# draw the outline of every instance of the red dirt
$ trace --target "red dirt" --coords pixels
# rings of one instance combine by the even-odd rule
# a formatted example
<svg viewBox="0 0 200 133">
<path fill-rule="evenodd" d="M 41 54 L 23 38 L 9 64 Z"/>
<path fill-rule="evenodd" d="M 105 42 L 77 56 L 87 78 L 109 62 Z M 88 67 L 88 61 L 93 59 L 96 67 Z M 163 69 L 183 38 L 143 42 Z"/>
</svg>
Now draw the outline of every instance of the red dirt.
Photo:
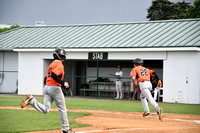
<svg viewBox="0 0 200 133">
<path fill-rule="evenodd" d="M 76 131 L 76 133 L 133 133 L 140 132 L 144 133 L 167 132 L 182 132 L 199 133 L 200 131 L 200 116 L 198 115 L 183 115 L 167 114 L 163 114 L 163 121 L 160 121 L 157 114 L 150 114 L 152 115 L 146 117 L 142 117 L 142 113 L 134 112 L 124 112 L 110 111 L 88 110 L 72 109 L 68 109 L 68 111 L 73 112 L 80 112 L 91 113 L 92 115 L 79 118 L 75 119 L 75 121 L 92 125 L 93 126 L 78 128 L 74 128 L 72 129 Z M 46 131 L 28 132 L 31 133 L 59 133 L 62 131 L 60 130 L 52 130 L 50 131 Z M 1 106 L 0 109 L 22 109 L 19 107 L 13 107 Z M 30 107 L 26 107 L 22 110 L 35 110 L 34 108 Z M 58 111 L 57 109 L 53 108 L 52 107 L 51 111 Z"/>
</svg>

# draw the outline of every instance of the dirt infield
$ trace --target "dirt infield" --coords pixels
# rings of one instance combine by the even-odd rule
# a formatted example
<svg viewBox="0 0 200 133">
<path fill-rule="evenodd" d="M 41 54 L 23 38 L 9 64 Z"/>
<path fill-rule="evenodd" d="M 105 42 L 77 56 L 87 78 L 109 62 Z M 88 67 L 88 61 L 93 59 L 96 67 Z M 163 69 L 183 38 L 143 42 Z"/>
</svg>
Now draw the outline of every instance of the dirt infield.
<svg viewBox="0 0 200 133">
<path fill-rule="evenodd" d="M 199 133 L 200 131 L 200 116 L 198 115 L 183 115 L 167 114 L 163 114 L 163 119 L 162 123 L 158 118 L 158 114 L 151 114 L 150 116 L 146 117 L 142 117 L 142 113 L 134 112 L 122 112 L 112 111 L 86 110 L 72 109 L 68 109 L 68 111 L 74 112 L 78 112 L 91 113 L 92 115 L 79 118 L 78 118 L 74 120 L 80 123 L 86 123 L 91 125 L 93 126 L 78 128 L 74 128 L 72 129 L 76 131 L 76 133 L 134 133 L 138 132 L 147 133 L 164 132 L 182 132 Z M 59 133 L 62 131 L 60 130 L 54 130 L 52 131 L 44 131 L 30 132 L 33 133 Z M 4 107 L 0 107 L 0 109 L 21 109 L 18 107 L 10 107 L 2 106 Z M 36 110 L 30 107 L 26 107 L 25 110 Z M 57 111 L 57 109 L 53 108 L 52 107 L 51 111 Z"/>
</svg>

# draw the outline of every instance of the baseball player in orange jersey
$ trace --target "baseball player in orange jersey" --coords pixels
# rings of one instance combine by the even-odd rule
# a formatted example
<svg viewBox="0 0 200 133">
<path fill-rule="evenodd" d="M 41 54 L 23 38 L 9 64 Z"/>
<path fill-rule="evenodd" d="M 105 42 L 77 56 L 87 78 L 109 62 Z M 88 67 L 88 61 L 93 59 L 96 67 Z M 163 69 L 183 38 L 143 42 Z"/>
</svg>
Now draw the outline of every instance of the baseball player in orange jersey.
<svg viewBox="0 0 200 133">
<path fill-rule="evenodd" d="M 64 73 L 64 67 L 62 63 L 66 57 L 66 53 L 64 49 L 56 48 L 58 49 L 55 49 L 53 54 L 54 60 L 48 67 L 47 72 L 46 84 L 44 88 L 44 105 L 38 102 L 32 95 L 28 95 L 26 99 L 21 103 L 21 108 L 23 108 L 28 105 L 30 104 L 33 107 L 39 111 L 45 114 L 49 112 L 52 102 L 55 101 L 56 105 L 58 108 L 60 115 L 62 127 L 62 132 L 65 133 L 75 133 L 75 131 L 71 130 L 69 127 L 68 119 L 67 116 L 67 112 L 66 108 L 64 95 L 62 91 L 61 87 L 69 88 L 69 84 L 68 83 L 63 81 Z"/>
<path fill-rule="evenodd" d="M 152 89 L 152 85 L 150 81 L 150 76 L 152 76 L 154 72 L 155 71 L 146 68 L 142 66 L 143 64 L 143 60 L 139 58 L 137 58 L 133 61 L 135 69 L 134 67 L 132 70 L 132 74 L 131 75 L 133 84 L 133 88 L 137 88 L 136 84 L 135 83 L 135 78 L 137 78 L 137 82 L 138 82 L 141 93 L 140 98 L 144 108 L 144 113 L 143 115 L 144 117 L 150 115 L 150 111 L 149 109 L 147 100 L 151 103 L 154 108 L 159 116 L 159 119 L 162 120 L 162 108 L 159 107 L 157 103 L 153 98 L 150 91 Z"/>
</svg>

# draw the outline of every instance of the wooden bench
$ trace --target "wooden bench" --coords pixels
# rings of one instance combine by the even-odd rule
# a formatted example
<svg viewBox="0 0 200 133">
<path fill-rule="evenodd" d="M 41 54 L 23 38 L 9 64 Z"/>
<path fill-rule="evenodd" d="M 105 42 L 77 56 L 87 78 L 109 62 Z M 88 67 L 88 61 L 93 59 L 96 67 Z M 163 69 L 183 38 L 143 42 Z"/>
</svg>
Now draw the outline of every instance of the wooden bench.
<svg viewBox="0 0 200 133">
<path fill-rule="evenodd" d="M 159 89 L 158 98 L 158 102 L 163 102 L 163 88 L 161 88 Z"/>
<path fill-rule="evenodd" d="M 103 89 L 106 90 L 106 89 L 110 90 L 110 86 L 115 86 L 115 82 L 98 82 L 99 87 L 101 85 L 103 85 Z M 96 85 L 97 87 L 97 82 L 90 82 L 89 85 L 90 88 L 95 88 Z M 106 88 L 106 86 L 107 86 L 107 87 Z"/>
<path fill-rule="evenodd" d="M 98 82 L 99 87 L 98 88 L 98 94 L 100 98 L 102 92 L 103 93 L 113 93 L 113 94 L 115 98 L 116 93 L 115 95 L 116 91 L 115 86 L 115 82 Z M 89 89 L 87 88 L 83 88 L 79 90 L 83 91 L 83 95 L 86 96 L 86 93 L 89 92 L 97 92 L 97 87 L 96 89 L 97 85 L 97 82 L 90 82 L 89 85 Z M 130 94 L 129 93 L 128 89 L 129 90 L 130 89 L 129 85 L 130 87 L 130 83 L 128 82 L 124 82 L 123 85 L 122 92 L 124 97 L 125 92 L 126 93 Z M 111 89 L 111 86 L 114 86 L 114 89 Z M 126 91 L 127 86 L 128 88 Z"/>
</svg>

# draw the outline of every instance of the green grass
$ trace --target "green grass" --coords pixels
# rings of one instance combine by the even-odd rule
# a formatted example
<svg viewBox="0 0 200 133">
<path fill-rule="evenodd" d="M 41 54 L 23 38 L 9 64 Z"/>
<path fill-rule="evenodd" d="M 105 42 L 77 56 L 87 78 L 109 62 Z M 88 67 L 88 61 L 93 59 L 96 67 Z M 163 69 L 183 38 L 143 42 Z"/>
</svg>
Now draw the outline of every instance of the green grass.
<svg viewBox="0 0 200 133">
<path fill-rule="evenodd" d="M 44 114 L 37 112 L 39 111 L 21 110 L 14 110 L 0 109 L 0 132 L 19 132 L 43 130 L 50 130 L 61 129 L 61 126 L 59 112 L 50 111 L 49 113 L 44 115 Z M 98 99 L 94 100 L 89 100 L 71 99 L 67 99 L 66 101 L 66 105 L 68 109 L 79 109 L 100 110 L 111 111 L 134 112 L 143 112 L 143 107 L 141 102 L 140 101 L 134 102 L 136 101 L 125 101 L 115 100 L 117 101 L 101 100 Z M 159 103 L 159 106 L 163 108 L 165 114 L 166 113 L 183 114 L 200 115 L 200 105 L 193 105 L 177 104 Z M 25 95 L 24 97 L 0 97 L 0 106 L 16 106 L 20 107 L 21 101 L 25 99 Z M 84 116 L 89 115 L 88 113 L 82 113 L 68 112 L 68 117 L 70 125 L 70 128 L 86 126 L 89 126 L 85 124 L 76 123 L 73 119 Z M 149 105 L 151 112 L 155 112 L 152 106 L 149 103 Z M 43 98 L 36 98 L 39 102 L 43 103 Z M 55 101 L 52 105 L 52 108 L 56 108 Z"/>
<path fill-rule="evenodd" d="M 23 132 L 43 130 L 52 130 L 61 129 L 61 124 L 60 119 L 59 112 L 51 111 L 47 114 L 45 114 L 45 115 L 36 111 L 24 110 L 14 110 L 0 109 L 0 131 L 1 133 L 14 132 Z M 84 113 L 68 112 L 68 118 L 70 125 L 71 128 L 75 127 L 79 127 L 88 126 L 87 124 L 83 124 L 75 122 L 73 119 L 85 116 L 90 114 L 88 113 Z"/>
<path fill-rule="evenodd" d="M 67 102 L 68 108 L 77 109 L 83 109 L 100 110 L 113 111 L 132 112 L 143 112 L 144 110 L 141 102 L 139 101 L 135 102 L 131 101 L 106 101 L 98 100 L 100 101 L 94 100 L 67 100 Z M 193 105 L 177 104 L 159 103 L 158 103 L 161 108 L 163 108 L 164 113 L 183 114 L 200 115 L 200 105 Z M 149 102 L 149 107 L 151 111 L 151 112 L 155 112 L 155 111 L 150 103 Z"/>
<path fill-rule="evenodd" d="M 98 110 L 115 111 L 134 112 L 143 112 L 143 107 L 141 102 L 140 101 L 134 102 L 136 101 L 114 101 L 96 100 L 81 100 L 71 99 L 67 99 L 66 102 L 67 108 L 72 109 L 83 109 Z M 177 104 L 159 103 L 159 106 L 163 108 L 164 112 L 165 113 L 184 114 L 200 115 L 200 105 L 193 105 Z M 26 97 L 0 97 L 0 106 L 20 106 L 21 101 Z M 149 104 L 149 109 L 150 107 L 151 112 L 155 112 L 151 104 Z M 39 102 L 43 103 L 43 98 L 36 98 Z M 54 104 L 53 102 L 52 107 L 56 108 L 55 102 Z"/>
</svg>

